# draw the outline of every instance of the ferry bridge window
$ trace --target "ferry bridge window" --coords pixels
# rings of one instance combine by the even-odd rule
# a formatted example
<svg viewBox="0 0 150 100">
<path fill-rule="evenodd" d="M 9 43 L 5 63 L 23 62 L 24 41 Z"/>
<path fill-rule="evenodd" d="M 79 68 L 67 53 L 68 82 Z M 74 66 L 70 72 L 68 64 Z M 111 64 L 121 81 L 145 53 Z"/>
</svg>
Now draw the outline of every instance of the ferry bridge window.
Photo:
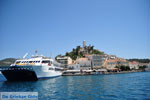
<svg viewBox="0 0 150 100">
<path fill-rule="evenodd" d="M 38 63 L 38 61 L 35 61 L 35 63 Z"/>
<path fill-rule="evenodd" d="M 42 63 L 50 63 L 50 61 L 42 61 Z"/>
<path fill-rule="evenodd" d="M 33 61 L 29 61 L 29 63 L 33 63 Z"/>
<path fill-rule="evenodd" d="M 49 68 L 49 70 L 55 70 L 53 68 Z"/>
<path fill-rule="evenodd" d="M 40 61 L 37 61 L 37 63 L 40 63 Z"/>
<path fill-rule="evenodd" d="M 16 64 L 20 63 L 22 61 L 17 61 Z"/>
<path fill-rule="evenodd" d="M 40 61 L 37 62 L 40 63 Z"/>
<path fill-rule="evenodd" d="M 57 68 L 55 68 L 55 71 L 61 71 L 61 69 Z"/>
</svg>

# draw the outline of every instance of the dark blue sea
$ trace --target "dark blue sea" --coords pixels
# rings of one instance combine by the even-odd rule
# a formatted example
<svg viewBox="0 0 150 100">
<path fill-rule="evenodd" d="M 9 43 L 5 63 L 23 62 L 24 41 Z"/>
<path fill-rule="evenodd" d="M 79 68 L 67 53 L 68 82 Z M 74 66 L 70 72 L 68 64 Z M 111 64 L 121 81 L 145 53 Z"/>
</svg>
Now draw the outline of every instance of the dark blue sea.
<svg viewBox="0 0 150 100">
<path fill-rule="evenodd" d="M 62 76 L 60 77 L 43 80 L 41 80 L 33 82 L 32 81 L 28 82 L 13 82 L 1 81 L 0 84 L 0 92 L 30 92 L 35 91 L 33 92 L 38 92 L 39 96 L 39 100 L 150 100 L 150 72 L 139 72 L 135 73 L 120 74 L 104 75 L 100 75 L 80 76 Z"/>
</svg>

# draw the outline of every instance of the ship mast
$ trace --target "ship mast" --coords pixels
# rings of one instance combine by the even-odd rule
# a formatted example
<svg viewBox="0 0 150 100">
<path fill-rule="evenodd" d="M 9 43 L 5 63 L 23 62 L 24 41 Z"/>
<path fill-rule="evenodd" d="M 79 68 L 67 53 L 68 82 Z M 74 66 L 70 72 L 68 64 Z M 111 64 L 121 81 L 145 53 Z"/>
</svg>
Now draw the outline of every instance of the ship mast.
<svg viewBox="0 0 150 100">
<path fill-rule="evenodd" d="M 35 56 L 38 56 L 38 50 L 35 50 Z"/>
</svg>

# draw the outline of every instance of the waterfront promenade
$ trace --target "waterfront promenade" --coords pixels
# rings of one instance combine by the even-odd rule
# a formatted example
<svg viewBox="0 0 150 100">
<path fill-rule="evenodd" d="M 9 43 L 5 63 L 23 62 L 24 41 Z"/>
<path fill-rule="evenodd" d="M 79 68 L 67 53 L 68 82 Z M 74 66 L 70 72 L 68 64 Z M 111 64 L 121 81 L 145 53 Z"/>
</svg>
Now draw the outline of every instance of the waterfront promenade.
<svg viewBox="0 0 150 100">
<path fill-rule="evenodd" d="M 64 71 L 62 75 L 65 76 L 78 76 L 82 75 L 80 76 L 85 75 L 99 75 L 103 74 L 101 75 L 110 74 L 118 74 L 131 73 L 140 72 L 144 72 L 144 70 L 139 70 L 125 71 L 121 71 L 113 72 L 103 71 L 99 71 L 87 70 L 83 71 L 77 70 L 69 70 L 67 71 L 68 70 Z"/>
</svg>

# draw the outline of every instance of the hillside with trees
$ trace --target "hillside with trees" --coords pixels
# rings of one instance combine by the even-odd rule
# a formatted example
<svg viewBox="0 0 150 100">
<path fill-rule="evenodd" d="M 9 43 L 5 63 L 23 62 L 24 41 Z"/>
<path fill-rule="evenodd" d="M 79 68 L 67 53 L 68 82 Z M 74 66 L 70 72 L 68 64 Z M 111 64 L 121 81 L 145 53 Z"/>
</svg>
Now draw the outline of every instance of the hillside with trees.
<svg viewBox="0 0 150 100">
<path fill-rule="evenodd" d="M 137 59 L 126 59 L 129 61 L 136 61 L 140 63 L 150 63 L 150 59 L 139 59 L 135 58 Z"/>
<path fill-rule="evenodd" d="M 14 58 L 5 58 L 7 59 L 0 60 L 0 66 L 8 66 L 15 62 L 17 60 Z"/>
<path fill-rule="evenodd" d="M 87 54 L 97 54 L 101 55 L 105 53 L 98 50 L 94 49 L 94 46 L 86 46 L 84 47 L 78 46 L 75 48 L 73 48 L 71 52 L 65 52 L 67 53 L 63 56 L 68 56 L 72 58 L 74 60 L 78 59 L 76 58 L 79 57 L 83 57 Z M 59 55 L 55 57 L 61 56 L 63 55 Z"/>
</svg>

